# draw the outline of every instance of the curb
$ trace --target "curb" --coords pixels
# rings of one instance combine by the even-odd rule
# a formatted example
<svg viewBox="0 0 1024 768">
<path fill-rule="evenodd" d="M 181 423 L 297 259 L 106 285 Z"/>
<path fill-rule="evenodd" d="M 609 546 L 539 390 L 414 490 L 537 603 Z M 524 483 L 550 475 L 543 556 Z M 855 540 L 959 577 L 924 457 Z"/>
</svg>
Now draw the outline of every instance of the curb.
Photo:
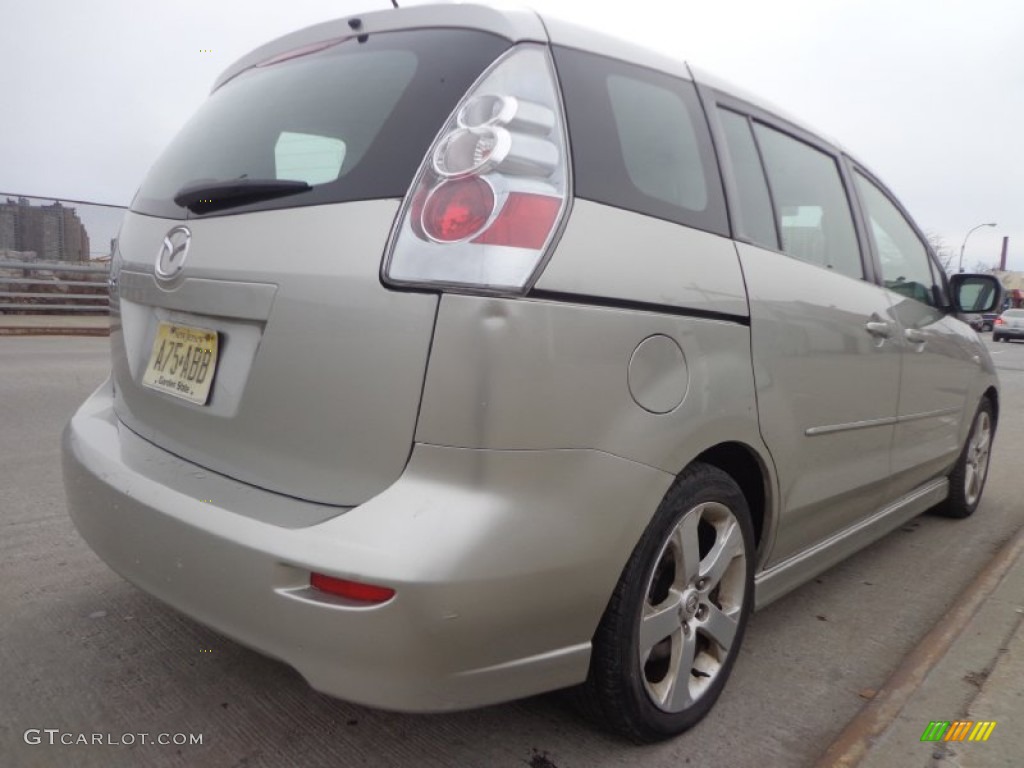
<svg viewBox="0 0 1024 768">
<path fill-rule="evenodd" d="M 943 659 L 953 644 L 1024 553 L 1024 529 L 1020 529 L 999 551 L 955 600 L 952 607 L 903 660 L 876 694 L 846 726 L 815 764 L 817 768 L 853 768 L 869 755 L 879 737 L 887 731 L 928 675 Z"/>
</svg>

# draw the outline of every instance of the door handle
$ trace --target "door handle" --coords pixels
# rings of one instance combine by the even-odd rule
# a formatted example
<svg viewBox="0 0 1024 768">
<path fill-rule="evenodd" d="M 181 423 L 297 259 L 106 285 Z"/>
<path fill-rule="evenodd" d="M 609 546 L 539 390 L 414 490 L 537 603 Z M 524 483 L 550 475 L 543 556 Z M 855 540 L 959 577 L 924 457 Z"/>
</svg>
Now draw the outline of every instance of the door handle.
<svg viewBox="0 0 1024 768">
<path fill-rule="evenodd" d="M 923 344 L 927 342 L 927 337 L 921 330 L 911 328 L 904 331 L 904 336 L 907 341 L 916 344 Z"/>
<path fill-rule="evenodd" d="M 878 320 L 871 320 L 866 322 L 864 327 L 868 333 L 877 338 L 886 339 L 891 337 L 892 333 L 892 328 L 889 322 Z"/>
</svg>

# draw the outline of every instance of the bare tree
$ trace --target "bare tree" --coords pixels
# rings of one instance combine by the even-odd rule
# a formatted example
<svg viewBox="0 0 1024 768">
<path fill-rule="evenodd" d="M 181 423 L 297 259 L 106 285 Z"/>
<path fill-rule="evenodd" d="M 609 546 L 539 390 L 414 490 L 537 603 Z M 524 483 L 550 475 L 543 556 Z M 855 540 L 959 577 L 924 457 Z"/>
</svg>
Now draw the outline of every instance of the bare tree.
<svg viewBox="0 0 1024 768">
<path fill-rule="evenodd" d="M 955 269 L 957 261 L 957 254 L 955 249 L 947 245 L 942 237 L 936 233 L 932 232 L 926 232 L 926 237 L 929 244 L 936 255 L 943 269 L 947 274 L 951 274 Z"/>
</svg>

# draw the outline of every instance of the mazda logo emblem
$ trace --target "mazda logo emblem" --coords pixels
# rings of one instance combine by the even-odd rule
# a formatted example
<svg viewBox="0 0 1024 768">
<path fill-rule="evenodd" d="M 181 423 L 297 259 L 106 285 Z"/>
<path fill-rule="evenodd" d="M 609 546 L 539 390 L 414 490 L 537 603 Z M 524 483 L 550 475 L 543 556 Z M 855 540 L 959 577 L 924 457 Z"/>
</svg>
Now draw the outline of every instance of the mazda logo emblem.
<svg viewBox="0 0 1024 768">
<path fill-rule="evenodd" d="M 191 239 L 191 232 L 187 227 L 179 226 L 170 230 L 164 238 L 156 259 L 155 272 L 158 279 L 169 280 L 179 275 L 184 267 L 187 257 Z"/>
</svg>

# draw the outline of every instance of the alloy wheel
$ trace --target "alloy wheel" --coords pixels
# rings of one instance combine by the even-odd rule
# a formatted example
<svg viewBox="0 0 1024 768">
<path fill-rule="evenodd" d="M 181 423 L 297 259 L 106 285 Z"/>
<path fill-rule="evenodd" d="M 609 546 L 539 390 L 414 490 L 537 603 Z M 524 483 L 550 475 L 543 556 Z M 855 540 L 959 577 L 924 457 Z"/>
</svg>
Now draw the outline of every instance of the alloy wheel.
<svg viewBox="0 0 1024 768">
<path fill-rule="evenodd" d="M 696 505 L 682 516 L 665 541 L 648 581 L 639 624 L 638 652 L 644 687 L 653 704 L 663 711 L 673 713 L 687 709 L 707 691 L 721 671 L 736 637 L 745 597 L 747 564 L 742 531 L 733 511 L 721 503 L 707 502 Z"/>
<path fill-rule="evenodd" d="M 968 446 L 966 458 L 964 485 L 965 500 L 968 506 L 974 506 L 978 500 L 983 489 L 989 463 L 992 433 L 991 424 L 991 418 L 988 412 L 980 409 L 977 416 Z"/>
</svg>

